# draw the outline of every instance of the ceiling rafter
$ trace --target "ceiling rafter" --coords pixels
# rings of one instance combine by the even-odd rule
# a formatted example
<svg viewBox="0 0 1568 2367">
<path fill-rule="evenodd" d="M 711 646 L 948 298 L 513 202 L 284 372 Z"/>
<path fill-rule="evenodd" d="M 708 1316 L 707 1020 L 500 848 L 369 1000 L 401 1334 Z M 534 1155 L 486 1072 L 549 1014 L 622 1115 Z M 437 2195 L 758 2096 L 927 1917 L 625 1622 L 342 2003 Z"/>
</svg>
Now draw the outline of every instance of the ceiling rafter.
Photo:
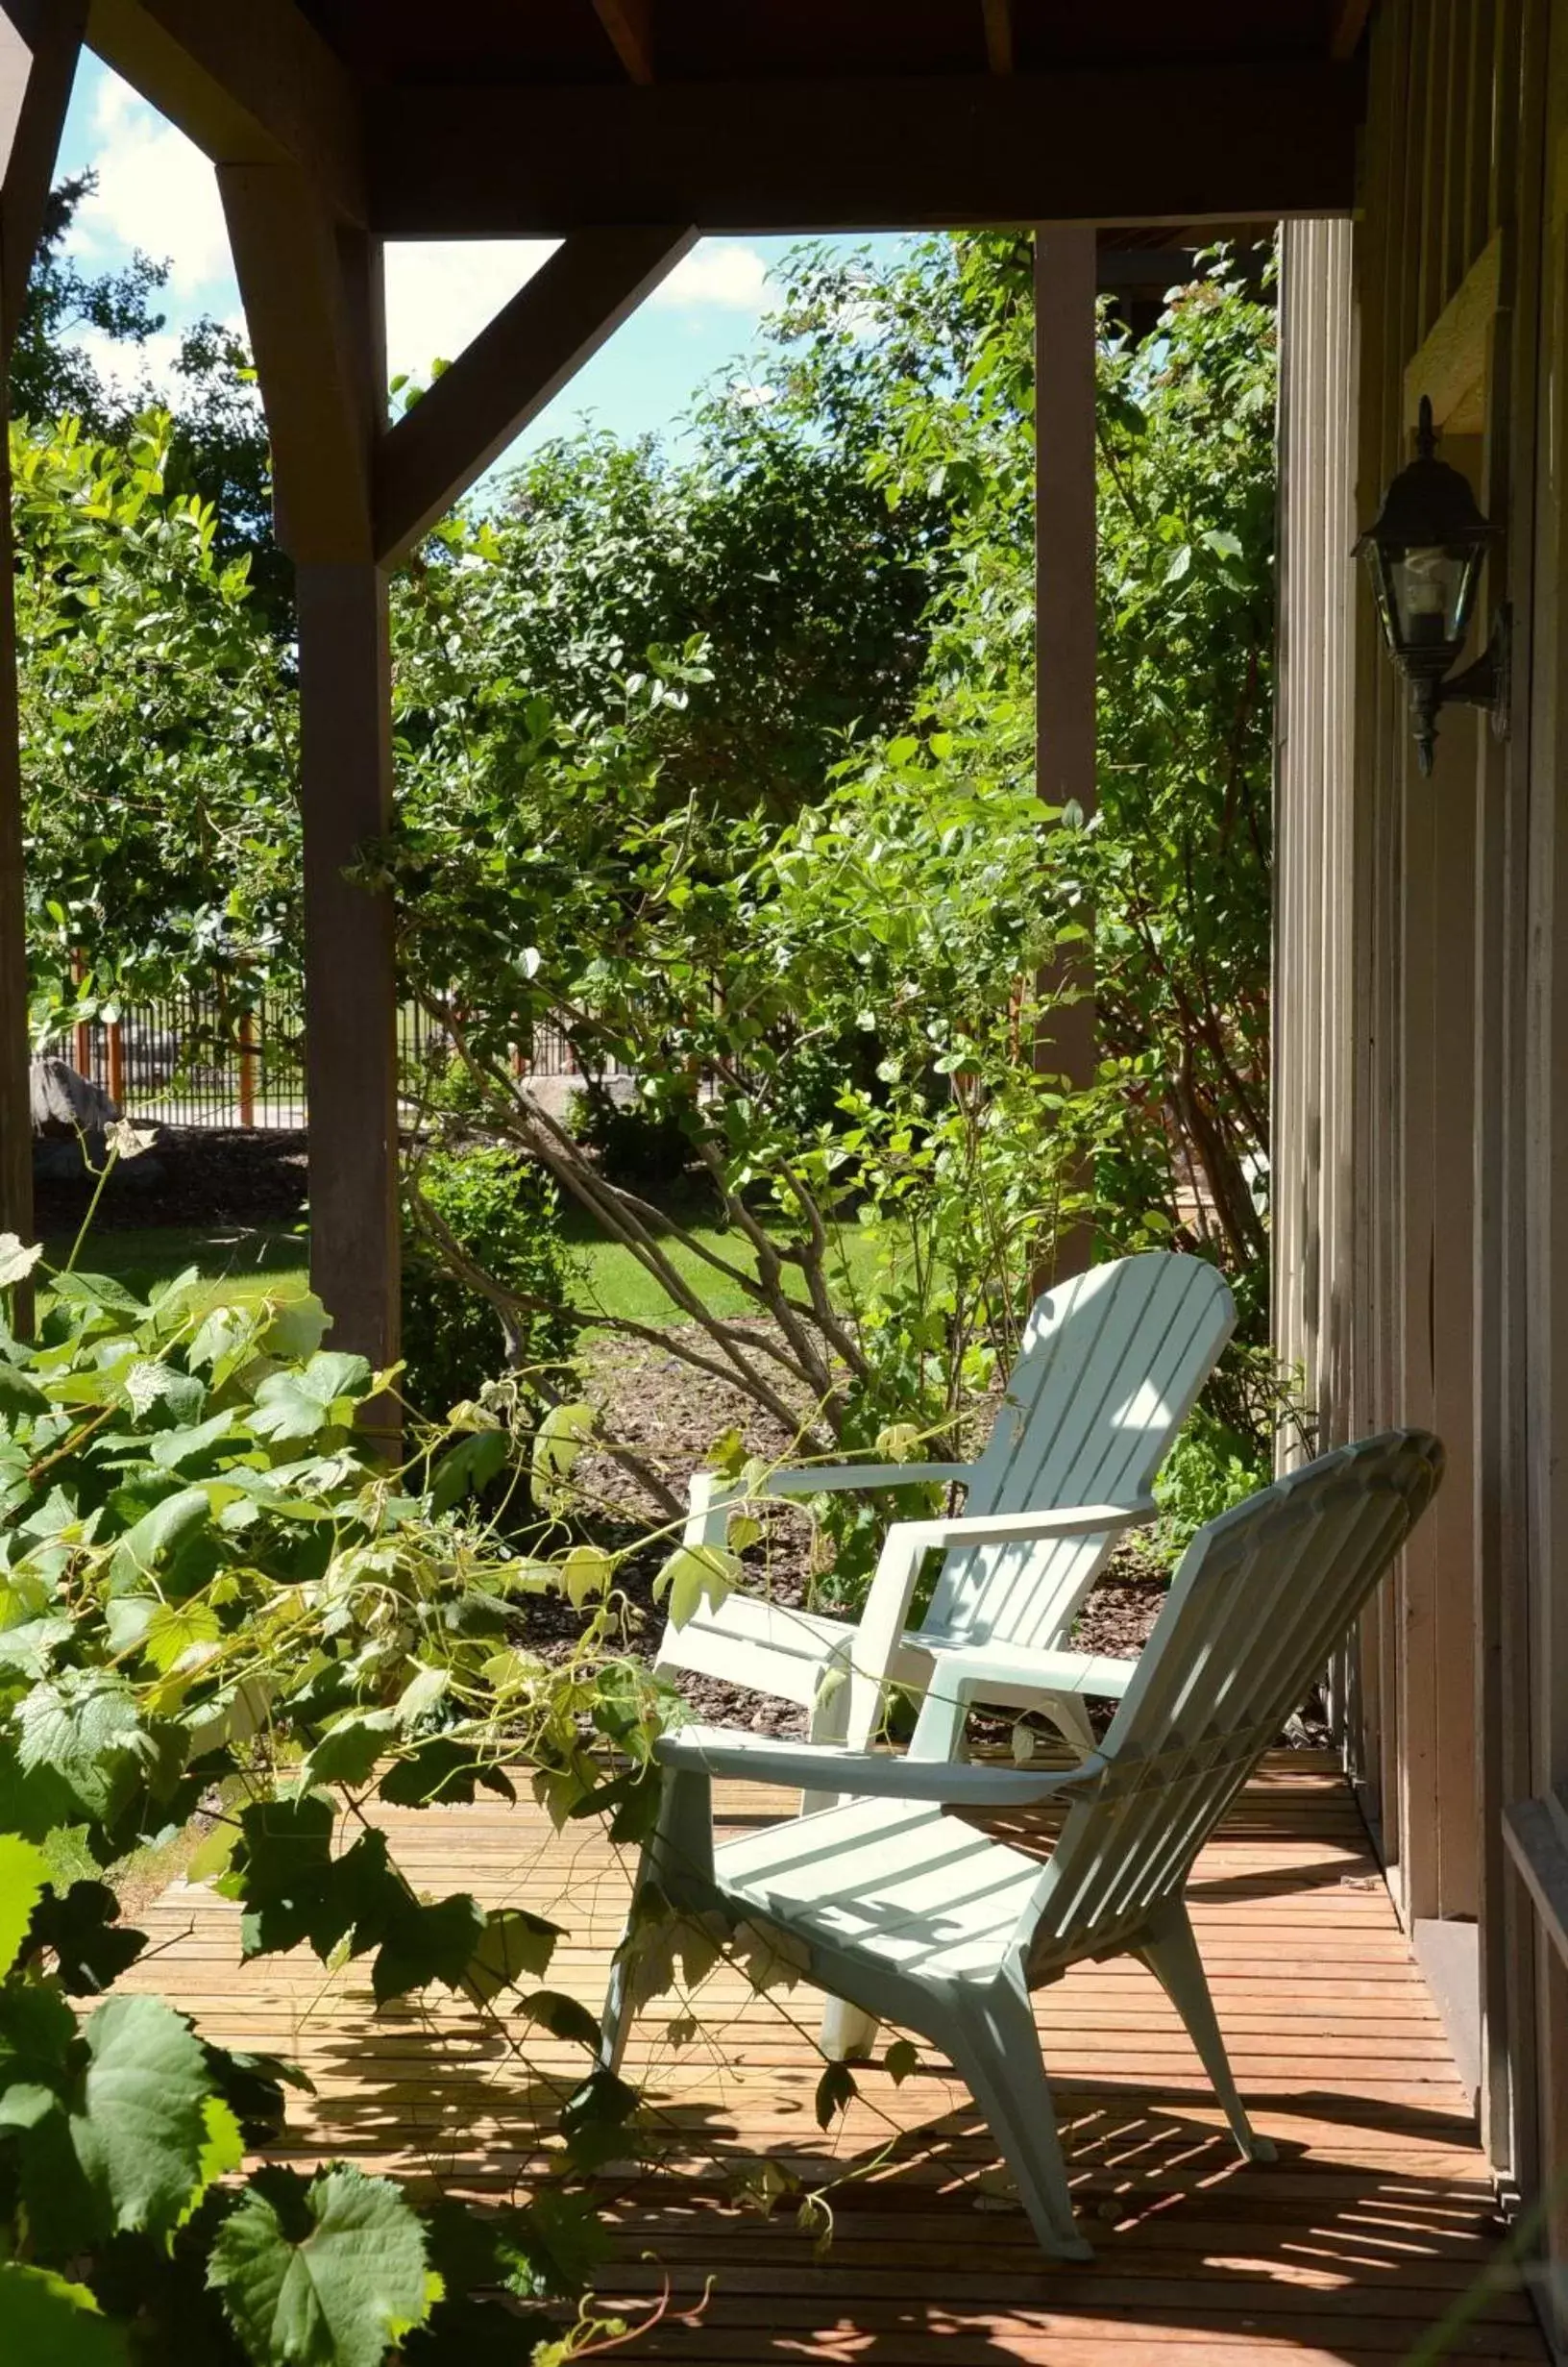
<svg viewBox="0 0 1568 2367">
<path fill-rule="evenodd" d="M 654 53 L 651 0 L 593 0 L 594 9 L 627 76 L 634 83 L 647 86 L 654 81 Z"/>
</svg>

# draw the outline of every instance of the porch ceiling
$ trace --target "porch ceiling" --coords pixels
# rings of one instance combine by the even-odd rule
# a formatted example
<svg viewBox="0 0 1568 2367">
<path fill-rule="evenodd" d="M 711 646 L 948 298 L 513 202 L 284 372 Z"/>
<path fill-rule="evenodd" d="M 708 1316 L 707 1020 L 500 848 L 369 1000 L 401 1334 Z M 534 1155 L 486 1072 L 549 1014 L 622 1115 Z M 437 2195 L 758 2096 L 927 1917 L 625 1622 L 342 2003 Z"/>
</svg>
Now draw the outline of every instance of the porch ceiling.
<svg viewBox="0 0 1568 2367">
<path fill-rule="evenodd" d="M 703 232 L 839 230 L 1056 219 L 1187 225 L 1347 210 L 1352 200 L 1362 0 L 248 0 L 244 10 L 219 11 L 197 0 L 91 0 L 90 43 L 222 163 L 296 163 L 313 179 L 340 216 L 394 237 L 562 234 L 580 226 L 684 222 Z"/>
</svg>

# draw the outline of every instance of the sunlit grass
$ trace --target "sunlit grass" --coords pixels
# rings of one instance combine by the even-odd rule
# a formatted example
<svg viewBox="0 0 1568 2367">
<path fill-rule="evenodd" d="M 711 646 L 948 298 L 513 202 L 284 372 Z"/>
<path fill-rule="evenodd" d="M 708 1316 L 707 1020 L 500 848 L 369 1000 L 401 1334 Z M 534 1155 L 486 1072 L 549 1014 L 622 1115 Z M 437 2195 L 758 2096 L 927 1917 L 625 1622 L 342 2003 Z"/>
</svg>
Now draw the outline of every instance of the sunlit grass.
<svg viewBox="0 0 1568 2367">
<path fill-rule="evenodd" d="M 80 1270 L 107 1274 L 130 1287 L 146 1286 L 195 1266 L 204 1279 L 197 1303 L 210 1303 L 219 1297 L 254 1300 L 271 1292 L 293 1294 L 308 1289 L 308 1240 L 304 1234 L 283 1228 L 210 1227 L 102 1228 L 90 1237 L 77 1262 Z M 692 1319 L 625 1247 L 593 1235 L 586 1219 L 569 1213 L 566 1226 L 570 1260 L 577 1277 L 576 1297 L 585 1312 L 663 1327 Z M 757 1312 L 741 1286 L 707 1263 L 696 1248 L 669 1239 L 661 1245 L 673 1267 L 709 1312 L 728 1319 Z M 840 1303 L 869 1282 L 886 1249 L 886 1233 L 848 1223 L 836 1228 L 829 1285 Z M 755 1253 L 742 1235 L 711 1223 L 687 1222 L 685 1228 L 700 1245 L 747 1273 L 755 1273 Z M 46 1256 L 57 1265 L 69 1256 L 69 1240 L 47 1241 Z"/>
</svg>

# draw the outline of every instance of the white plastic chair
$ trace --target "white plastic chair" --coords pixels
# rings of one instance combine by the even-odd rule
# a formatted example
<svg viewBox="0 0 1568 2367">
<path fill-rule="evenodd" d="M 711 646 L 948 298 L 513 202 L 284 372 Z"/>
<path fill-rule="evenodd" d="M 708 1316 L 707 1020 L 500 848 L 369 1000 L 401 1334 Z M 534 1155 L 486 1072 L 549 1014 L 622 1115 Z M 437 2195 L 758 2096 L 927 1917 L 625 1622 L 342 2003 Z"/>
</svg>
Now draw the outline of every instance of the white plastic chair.
<svg viewBox="0 0 1568 2367">
<path fill-rule="evenodd" d="M 811 1712 L 811 1739 L 865 1746 L 875 1731 L 890 1682 L 923 1692 L 945 1653 L 990 1645 L 1008 1661 L 984 1700 L 1042 1710 L 1083 1752 L 1094 1747 L 1079 1696 L 1052 1687 L 1046 1663 L 1066 1639 L 1078 1611 L 1121 1533 L 1153 1516 L 1152 1481 L 1235 1325 L 1236 1308 L 1223 1276 L 1206 1261 L 1157 1251 L 1092 1268 L 1037 1299 L 988 1444 L 975 1464 L 853 1465 L 777 1470 L 757 1492 L 778 1498 L 936 1480 L 966 1485 L 965 1514 L 948 1519 L 895 1522 L 889 1531 L 859 1624 L 773 1604 L 739 1591 L 666 1629 L 654 1663 L 658 1674 L 688 1669 L 797 1702 Z M 693 1479 L 686 1542 L 721 1546 L 742 1489 L 708 1472 Z M 904 1626 L 925 1553 L 947 1548 L 931 1605 L 918 1632 Z M 1095 1691 L 1119 1698 L 1137 1663 L 1105 1659 Z M 808 1792 L 807 1811 L 829 1803 Z"/>
<path fill-rule="evenodd" d="M 1076 2223 L 1028 1993 L 1082 1960 L 1134 1953 L 1152 1968 L 1182 2015 L 1244 2156 L 1266 2160 L 1272 2148 L 1253 2133 L 1231 2071 L 1184 1898 L 1194 1858 L 1398 1550 L 1441 1478 L 1442 1447 L 1428 1433 L 1391 1432 L 1333 1452 L 1221 1516 L 1194 1538 L 1103 1744 L 1078 1768 L 1055 1774 L 950 1762 L 945 1755 L 951 1703 L 992 1681 L 990 1651 L 949 1655 L 923 1708 L 908 1757 L 783 1742 L 711 1728 L 675 1732 L 656 1747 L 667 1767 L 659 1823 L 641 1870 L 676 1911 L 756 1925 L 828 1991 L 922 2034 L 949 2056 L 995 2135 L 1043 2249 L 1079 2259 L 1091 2251 Z M 822 1786 L 855 1797 L 817 1816 L 784 1820 L 714 1848 L 710 1775 Z M 1053 1798 L 1066 1804 L 1066 1817 L 1045 1863 L 969 1821 L 975 1812 L 1017 1812 Z M 636 1911 L 630 1938 L 616 1961 L 605 2015 L 604 2060 L 619 2061 L 634 2001 Z M 1052 1682 L 1088 1686 L 1087 1666 L 1061 1653 Z"/>
</svg>

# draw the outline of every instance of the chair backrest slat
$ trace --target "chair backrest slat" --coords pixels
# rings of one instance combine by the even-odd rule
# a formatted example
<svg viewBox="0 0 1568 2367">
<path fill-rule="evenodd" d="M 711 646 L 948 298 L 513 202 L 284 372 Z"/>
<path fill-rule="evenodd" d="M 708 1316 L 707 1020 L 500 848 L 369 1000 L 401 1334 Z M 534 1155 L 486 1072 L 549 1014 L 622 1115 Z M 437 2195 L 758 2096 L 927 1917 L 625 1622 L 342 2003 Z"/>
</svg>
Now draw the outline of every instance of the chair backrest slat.
<svg viewBox="0 0 1568 2367">
<path fill-rule="evenodd" d="M 1135 1930 L 1187 1880 L 1193 1859 L 1372 1590 L 1437 1486 L 1443 1461 L 1439 1442 L 1427 1432 L 1395 1430 L 1337 1450 L 1267 1488 L 1199 1532 L 1183 1560 L 1161 1615 L 1077 1803 L 1072 1807 L 1020 1931 L 1036 1977 Z"/>
<path fill-rule="evenodd" d="M 990 1442 L 977 1463 L 965 1508 L 973 1513 L 1017 1511 L 1044 1505 L 1132 1501 L 1149 1492 L 1156 1472 L 1235 1325 L 1235 1306 L 1223 1276 L 1204 1260 L 1154 1251 L 1091 1269 L 1037 1299 Z M 954 1549 L 945 1559 L 925 1626 L 954 1640 L 1047 1644 L 1063 1631 L 1116 1541 L 1115 1536 L 1101 1535 L 1041 1542 Z"/>
</svg>

